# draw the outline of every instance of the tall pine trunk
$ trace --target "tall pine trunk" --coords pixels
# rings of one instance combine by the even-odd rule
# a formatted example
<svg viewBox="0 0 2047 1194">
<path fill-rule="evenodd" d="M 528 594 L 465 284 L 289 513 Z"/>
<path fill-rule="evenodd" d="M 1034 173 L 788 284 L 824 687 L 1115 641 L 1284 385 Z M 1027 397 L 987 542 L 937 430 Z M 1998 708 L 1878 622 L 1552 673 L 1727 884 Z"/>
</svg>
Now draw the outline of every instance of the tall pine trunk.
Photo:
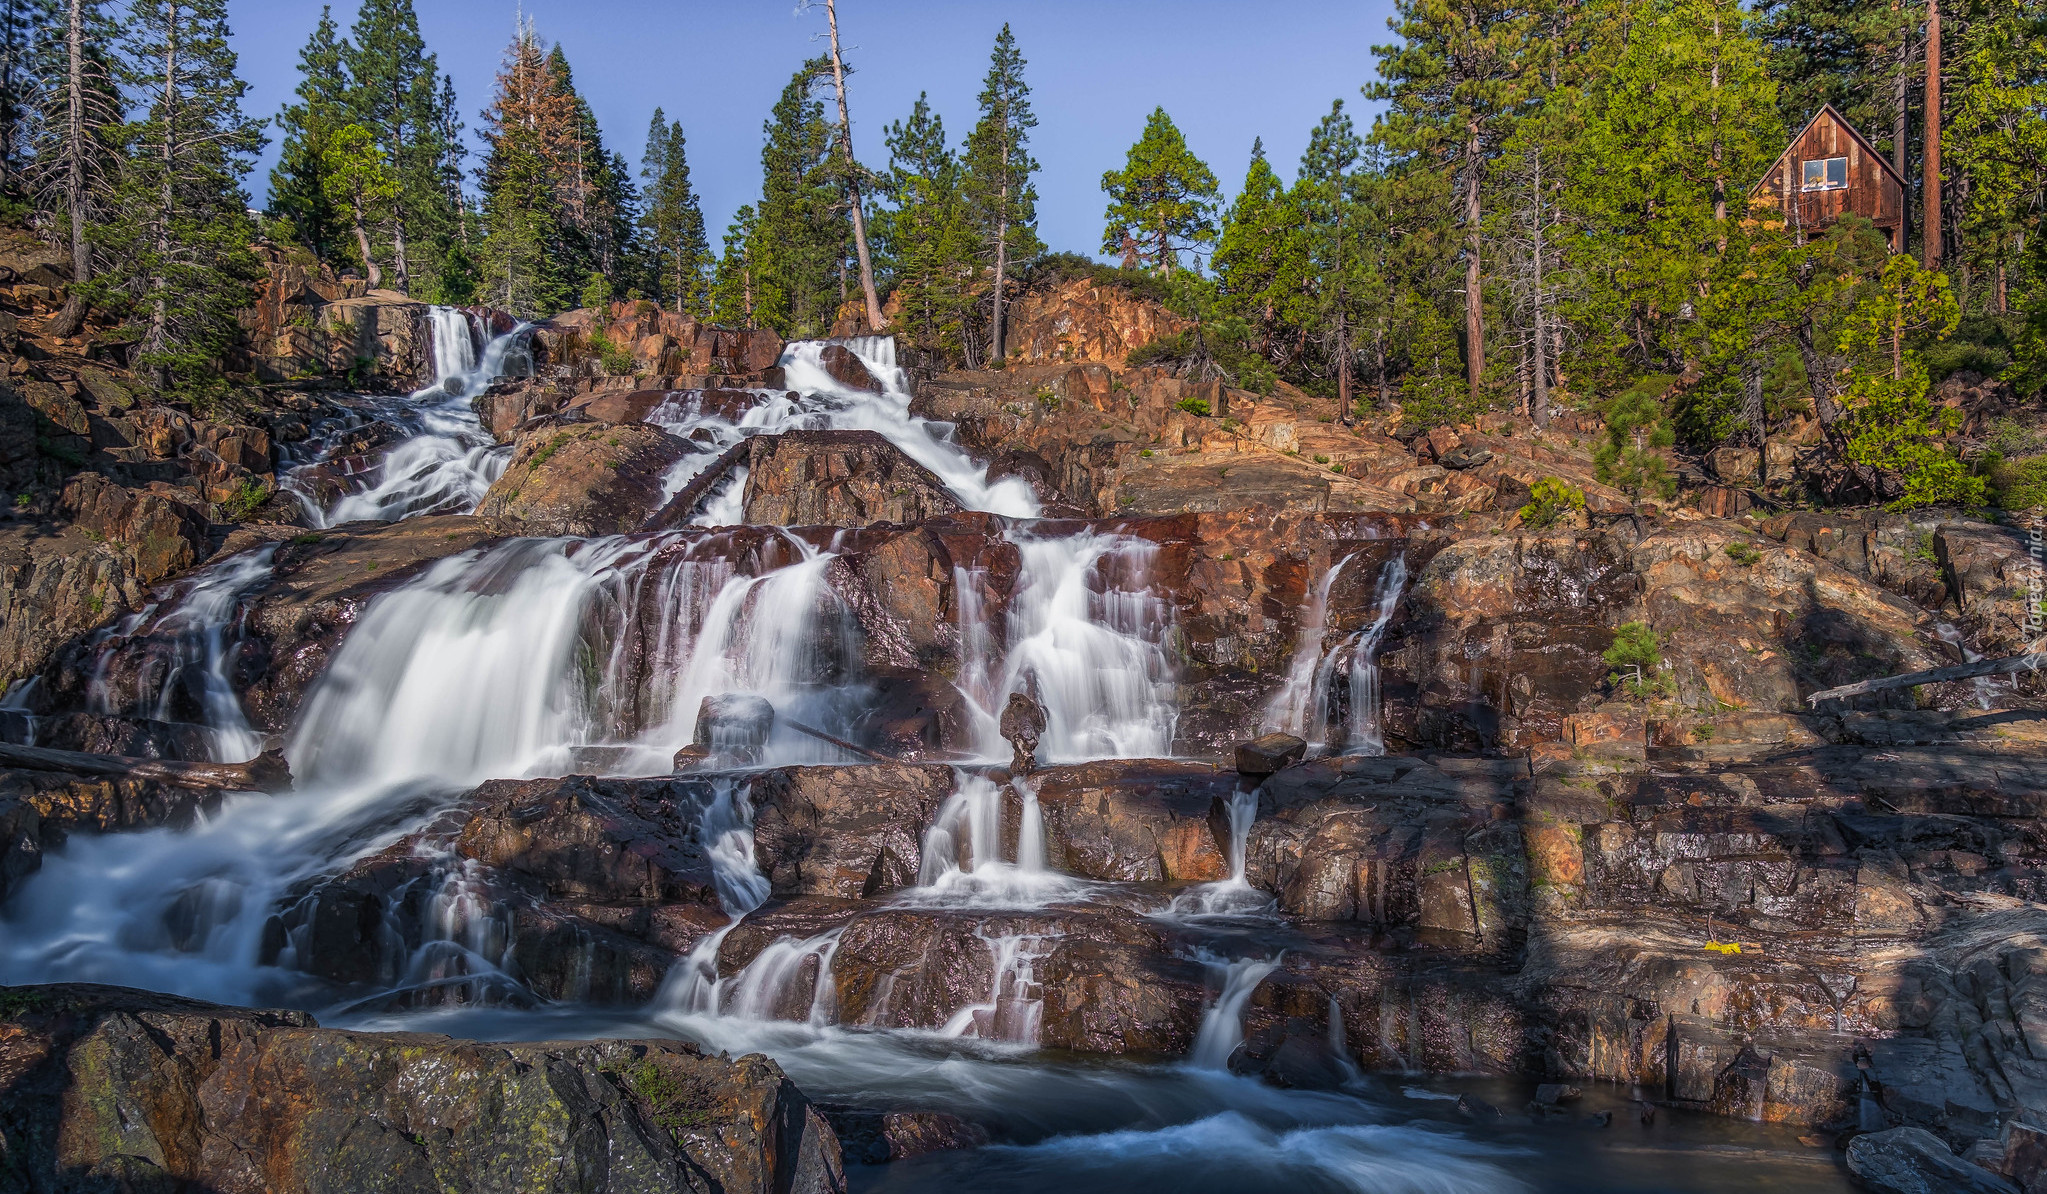
<svg viewBox="0 0 2047 1194">
<path fill-rule="evenodd" d="M 851 143 L 850 123 L 834 0 L 826 0 L 833 72 L 840 126 L 840 140 L 846 167 L 856 251 L 869 328 L 877 332 L 886 327 L 875 283 L 859 180 L 859 168 Z"/>
<path fill-rule="evenodd" d="M 64 306 L 46 330 L 53 337 L 75 336 L 84 323 L 85 305 L 81 290 L 91 277 L 91 251 L 85 235 L 85 151 L 83 75 L 83 28 L 82 11 L 84 0 L 69 0 L 68 24 L 66 38 L 68 66 L 67 97 L 68 127 L 65 134 L 66 173 L 64 185 L 66 212 L 69 220 L 73 278 Z"/>
<path fill-rule="evenodd" d="M 1474 120 L 1468 127 L 1469 134 L 1465 213 L 1467 238 L 1466 293 L 1467 366 L 1470 397 L 1476 401 L 1480 395 L 1485 365 L 1484 323 L 1482 293 L 1480 172 L 1482 168 L 1478 126 Z"/>
<path fill-rule="evenodd" d="M 407 258 L 406 225 L 402 198 L 393 206 L 394 240 L 394 267 L 399 292 L 409 294 L 411 282 Z"/>
<path fill-rule="evenodd" d="M 177 57 L 180 27 L 180 0 L 163 0 L 166 19 L 165 71 L 163 109 L 160 119 L 162 141 L 160 203 L 155 222 L 156 259 L 151 287 L 153 293 L 151 328 L 145 341 L 145 352 L 160 353 L 169 342 L 167 265 L 170 254 L 170 224 L 174 209 L 173 179 L 175 174 L 177 130 Z M 157 370 L 159 387 L 168 389 L 171 381 L 168 368 L 160 365 Z"/>
<path fill-rule="evenodd" d="M 1004 155 L 1004 180 L 999 192 L 1001 208 L 997 224 L 995 270 L 993 293 L 992 359 L 1002 359 L 1006 356 L 1005 303 L 1006 258 L 1009 202 L 1008 171 L 1008 145 L 1005 137 Z"/>
<path fill-rule="evenodd" d="M 1938 0 L 1928 0 L 1923 152 L 1924 183 L 1923 188 L 1923 265 L 1929 270 L 1939 268 L 1943 253 L 1943 228 L 1941 182 L 1941 37 Z"/>
</svg>

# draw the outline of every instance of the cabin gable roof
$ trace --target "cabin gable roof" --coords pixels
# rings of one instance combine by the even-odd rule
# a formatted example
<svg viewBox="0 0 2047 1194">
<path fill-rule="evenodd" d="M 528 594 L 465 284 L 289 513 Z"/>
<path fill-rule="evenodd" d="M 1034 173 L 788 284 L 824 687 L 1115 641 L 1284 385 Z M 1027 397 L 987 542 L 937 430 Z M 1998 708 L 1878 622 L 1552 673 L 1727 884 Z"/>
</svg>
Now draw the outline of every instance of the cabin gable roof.
<svg viewBox="0 0 2047 1194">
<path fill-rule="evenodd" d="M 1909 190 L 1909 184 L 1885 155 L 1881 154 L 1830 102 L 1823 104 L 1797 131 L 1789 140 L 1781 153 L 1753 184 L 1749 192 L 1751 197 L 1756 196 L 1780 168 L 1789 169 L 1789 159 L 1811 129 L 1824 118 L 1830 119 L 1847 133 L 1877 164 L 1882 172 L 1899 185 Z"/>
</svg>

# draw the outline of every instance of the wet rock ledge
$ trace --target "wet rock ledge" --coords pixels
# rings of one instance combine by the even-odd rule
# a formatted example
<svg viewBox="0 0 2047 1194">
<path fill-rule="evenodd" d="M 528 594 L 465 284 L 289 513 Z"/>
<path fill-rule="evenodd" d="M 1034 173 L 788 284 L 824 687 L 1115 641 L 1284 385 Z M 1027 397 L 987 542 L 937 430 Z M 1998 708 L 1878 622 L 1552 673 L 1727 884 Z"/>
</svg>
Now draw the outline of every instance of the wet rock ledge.
<svg viewBox="0 0 2047 1194">
<path fill-rule="evenodd" d="M 206 1191 L 222 1194 L 395 1190 L 548 1192 L 592 1194 L 689 1190 L 744 1194 L 822 1194 L 844 1190 L 839 1144 L 831 1128 L 770 1059 L 756 1055 L 726 1060 L 668 1040 L 492 1044 L 421 1034 L 376 1034 L 323 1029 L 304 1013 L 231 1008 L 119 988 L 80 984 L 0 988 L 0 1189 L 11 1191 Z"/>
</svg>

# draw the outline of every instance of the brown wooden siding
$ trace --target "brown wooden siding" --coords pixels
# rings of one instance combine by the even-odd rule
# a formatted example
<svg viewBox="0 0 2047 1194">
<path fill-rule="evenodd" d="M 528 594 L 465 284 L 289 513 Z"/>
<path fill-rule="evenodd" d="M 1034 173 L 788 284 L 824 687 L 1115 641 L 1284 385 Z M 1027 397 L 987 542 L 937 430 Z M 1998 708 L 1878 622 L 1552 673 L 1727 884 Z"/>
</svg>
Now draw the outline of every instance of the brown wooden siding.
<svg viewBox="0 0 2047 1194">
<path fill-rule="evenodd" d="M 1804 130 L 1751 193 L 1784 213 L 1791 228 L 1816 234 L 1848 211 L 1869 219 L 1890 238 L 1893 249 L 1899 249 L 1906 198 L 1903 186 L 1869 146 L 1831 108 L 1823 110 Z M 1847 185 L 1840 189 L 1809 191 L 1802 188 L 1804 162 L 1834 157 L 1847 157 Z"/>
</svg>

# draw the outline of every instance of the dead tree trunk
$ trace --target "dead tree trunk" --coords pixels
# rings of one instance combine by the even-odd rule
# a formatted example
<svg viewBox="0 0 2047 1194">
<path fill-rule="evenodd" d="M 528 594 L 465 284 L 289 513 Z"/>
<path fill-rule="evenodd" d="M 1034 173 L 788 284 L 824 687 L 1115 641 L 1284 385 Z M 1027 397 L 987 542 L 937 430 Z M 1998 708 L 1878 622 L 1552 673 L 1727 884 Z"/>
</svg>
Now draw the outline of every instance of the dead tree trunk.
<svg viewBox="0 0 2047 1194">
<path fill-rule="evenodd" d="M 851 144 L 850 121 L 834 0 L 826 0 L 832 64 L 840 127 L 840 140 L 847 177 L 857 258 L 868 323 L 871 330 L 879 331 L 886 326 L 875 284 L 859 181 L 859 167 Z"/>
</svg>

